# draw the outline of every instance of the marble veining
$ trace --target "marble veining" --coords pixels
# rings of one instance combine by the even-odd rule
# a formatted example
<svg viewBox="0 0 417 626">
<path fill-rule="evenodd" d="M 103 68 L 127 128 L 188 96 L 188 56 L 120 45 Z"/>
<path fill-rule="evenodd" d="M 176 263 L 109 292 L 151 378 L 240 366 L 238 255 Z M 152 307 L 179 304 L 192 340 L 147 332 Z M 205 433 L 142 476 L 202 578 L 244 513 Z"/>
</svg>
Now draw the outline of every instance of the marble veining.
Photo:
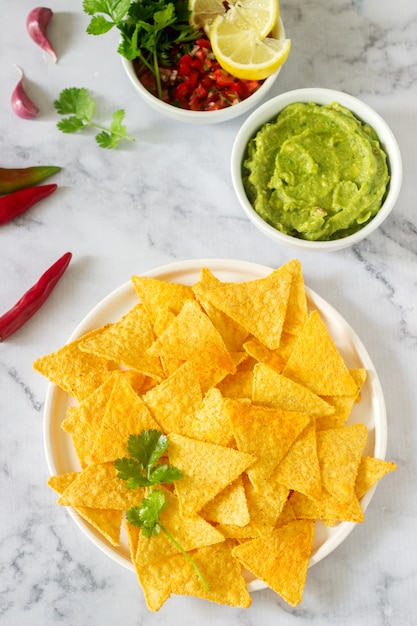
<svg viewBox="0 0 417 626">
<path fill-rule="evenodd" d="M 417 498 L 415 489 L 417 436 L 416 417 L 417 395 L 417 205 L 417 10 L 414 0 L 291 0 L 281 0 L 281 14 L 293 49 L 270 96 L 296 88 L 318 86 L 344 90 L 365 100 L 387 120 L 397 138 L 403 158 L 404 180 L 398 203 L 385 223 L 368 239 L 350 249 L 330 254 L 299 253 L 275 245 L 254 229 L 243 214 L 234 195 L 230 177 L 230 150 L 243 117 L 217 126 L 195 127 L 164 119 L 136 97 L 116 55 L 117 35 L 94 38 L 84 32 L 89 19 L 74 0 L 49 0 L 55 15 L 49 31 L 58 53 L 58 64 L 51 63 L 26 35 L 24 22 L 33 5 L 29 0 L 0 3 L 8 19 L 2 21 L 0 44 L 0 165 L 6 167 L 61 164 L 56 193 L 13 222 L 0 228 L 0 313 L 8 309 L 53 261 L 69 249 L 74 257 L 67 274 L 40 312 L 0 349 L 0 626 L 146 626 L 150 625 L 249 626 L 417 626 Z M 306 282 L 342 314 L 362 340 L 373 361 L 384 391 L 388 421 L 388 458 L 397 463 L 398 471 L 380 483 L 361 523 L 331 555 L 309 570 L 303 602 L 294 609 L 268 589 L 253 593 L 251 609 L 243 611 L 182 597 L 172 597 L 158 614 L 149 614 L 134 574 L 111 560 L 86 538 L 65 509 L 56 506 L 56 495 L 47 486 L 48 472 L 43 443 L 43 415 L 47 382 L 32 370 L 33 360 L 61 346 L 92 307 L 135 274 L 176 261 L 205 258 L 237 259 L 276 266 L 294 257 L 301 258 Z M 92 131 L 65 136 L 56 129 L 57 118 L 52 102 L 68 86 L 86 86 L 97 99 L 97 117 L 105 123 L 116 108 L 125 108 L 127 129 L 137 140 L 110 153 L 97 148 Z M 13 115 L 9 97 L 18 79 L 14 63 L 24 68 L 27 90 L 42 110 L 37 120 L 28 122 Z"/>
</svg>

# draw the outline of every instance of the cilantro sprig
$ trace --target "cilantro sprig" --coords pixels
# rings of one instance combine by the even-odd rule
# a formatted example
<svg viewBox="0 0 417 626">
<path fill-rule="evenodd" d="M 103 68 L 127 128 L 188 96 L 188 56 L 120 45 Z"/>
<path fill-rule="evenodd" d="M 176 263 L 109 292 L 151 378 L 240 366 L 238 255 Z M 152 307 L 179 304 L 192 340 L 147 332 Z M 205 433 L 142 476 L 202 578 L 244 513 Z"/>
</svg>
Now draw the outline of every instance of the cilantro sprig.
<svg viewBox="0 0 417 626">
<path fill-rule="evenodd" d="M 189 24 L 190 13 L 187 0 L 84 0 L 83 5 L 84 12 L 92 17 L 86 32 L 93 35 L 105 34 L 115 27 L 120 31 L 121 39 L 118 49 L 119 54 L 132 61 L 138 59 L 142 67 L 150 70 L 155 77 L 159 98 L 162 92 L 160 66 L 169 64 L 169 56 L 172 49 L 179 44 L 192 44 L 202 33 Z"/>
<path fill-rule="evenodd" d="M 104 126 L 93 120 L 96 104 L 94 100 L 90 95 L 87 89 L 72 87 L 63 90 L 60 94 L 58 99 L 54 101 L 54 107 L 59 114 L 69 116 L 62 119 L 57 123 L 58 129 L 65 133 L 74 133 L 89 127 L 97 128 L 100 132 L 96 135 L 95 139 L 100 147 L 108 149 L 112 149 L 116 147 L 123 138 L 132 141 L 136 140 L 127 134 L 125 125 L 123 124 L 125 113 L 123 109 L 114 112 L 109 127 Z"/>
<path fill-rule="evenodd" d="M 114 462 L 118 477 L 126 481 L 126 487 L 130 489 L 141 487 L 145 489 L 145 495 L 139 505 L 130 508 L 126 513 L 127 520 L 132 524 L 139 527 L 144 536 L 150 538 L 157 535 L 162 531 L 183 555 L 193 566 L 204 588 L 209 592 L 209 588 L 198 566 L 192 558 L 182 547 L 161 522 L 160 516 L 168 503 L 163 492 L 154 487 L 159 484 L 168 484 L 181 479 L 183 475 L 181 469 L 159 462 L 169 445 L 168 437 L 157 430 L 144 430 L 138 435 L 133 434 L 129 436 L 127 448 L 129 457 L 117 458 Z"/>
</svg>

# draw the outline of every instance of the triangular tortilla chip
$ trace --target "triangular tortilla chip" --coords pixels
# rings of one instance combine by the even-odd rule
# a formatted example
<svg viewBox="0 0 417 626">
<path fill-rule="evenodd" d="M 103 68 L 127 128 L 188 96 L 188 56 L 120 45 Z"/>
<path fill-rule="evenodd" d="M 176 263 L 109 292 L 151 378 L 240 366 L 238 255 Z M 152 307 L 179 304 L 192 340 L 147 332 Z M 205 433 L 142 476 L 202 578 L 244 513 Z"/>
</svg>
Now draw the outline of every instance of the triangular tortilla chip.
<svg viewBox="0 0 417 626">
<path fill-rule="evenodd" d="M 261 491 L 256 492 L 250 481 L 247 478 L 244 483 L 251 525 L 256 529 L 261 537 L 267 537 L 271 535 L 289 495 L 289 489 L 279 484 L 275 484 L 274 495 L 274 499 L 270 498 L 270 494 L 266 494 Z"/>
<path fill-rule="evenodd" d="M 200 513 L 204 519 L 221 524 L 230 524 L 242 527 L 248 524 L 250 519 L 243 482 L 241 476 L 238 479 L 229 485 L 212 500 L 204 506 Z"/>
<path fill-rule="evenodd" d="M 356 384 L 358 388 L 356 393 L 352 395 L 340 396 L 323 396 L 323 399 L 334 408 L 334 413 L 331 415 L 327 415 L 317 416 L 316 423 L 317 430 L 323 430 L 331 428 L 335 428 L 343 426 L 347 421 L 350 415 L 353 405 L 357 402 L 360 395 L 360 390 L 366 379 L 367 373 L 364 368 L 350 369 L 349 372 Z"/>
<path fill-rule="evenodd" d="M 81 342 L 79 347 L 82 351 L 110 359 L 128 368 L 142 373 L 157 380 L 162 380 L 164 375 L 161 363 L 157 357 L 149 355 L 147 351 L 154 341 L 154 336 L 151 323 L 142 304 L 137 304 L 124 317 L 117 322 L 107 327 L 100 333 Z"/>
<path fill-rule="evenodd" d="M 125 377 L 117 376 L 110 396 L 105 411 L 94 445 L 91 451 L 91 463 L 103 463 L 127 456 L 127 444 L 130 435 L 135 434 L 139 435 L 144 429 L 159 429 L 159 425 L 153 418 L 142 399 L 137 395 Z"/>
<path fill-rule="evenodd" d="M 396 470 L 396 466 L 395 463 L 372 457 L 366 456 L 362 456 L 359 466 L 355 484 L 355 493 L 359 500 L 364 496 L 366 492 L 384 476 L 389 473 Z"/>
<path fill-rule="evenodd" d="M 143 497 L 143 489 L 139 488 L 130 489 L 126 488 L 126 481 L 118 478 L 116 470 L 113 463 L 91 464 L 83 470 L 67 488 L 57 501 L 60 505 L 77 507 L 82 506 L 103 509 L 128 510 L 130 507 L 139 505 Z"/>
<path fill-rule="evenodd" d="M 80 338 L 64 346 L 51 354 L 38 358 L 33 364 L 33 368 L 68 393 L 80 401 L 86 398 L 107 379 L 115 365 L 109 358 L 85 353 L 80 350 L 80 345 L 83 341 L 94 338 L 96 334 L 101 334 L 101 329 L 88 332 Z"/>
<path fill-rule="evenodd" d="M 218 279 L 206 268 L 202 268 L 200 281 L 193 285 L 193 290 L 197 299 L 205 311 L 215 327 L 221 335 L 229 351 L 234 352 L 241 350 L 243 342 L 248 336 L 248 331 L 218 308 L 214 306 L 207 297 L 207 291 L 225 284 Z"/>
<path fill-rule="evenodd" d="M 140 300 L 144 306 L 147 314 L 153 325 L 157 316 L 162 312 L 169 311 L 176 315 L 179 313 L 186 300 L 190 300 L 194 299 L 194 294 L 191 286 L 166 281 L 144 276 L 135 276 L 131 279 L 136 292 Z"/>
<path fill-rule="evenodd" d="M 238 283 L 226 283 L 207 292 L 207 297 L 210 302 L 242 326 L 270 349 L 275 349 L 279 347 L 282 330 L 285 318 L 292 279 L 290 272 L 284 268 L 279 268 L 264 278 Z"/>
<path fill-rule="evenodd" d="M 322 489 L 320 469 L 317 449 L 315 424 L 313 420 L 300 434 L 287 453 L 281 461 L 275 471 L 272 478 L 279 483 L 284 485 L 290 489 L 298 491 L 313 499 L 320 499 L 322 494 Z"/>
<path fill-rule="evenodd" d="M 84 519 L 99 532 L 114 546 L 120 546 L 120 535 L 122 518 L 123 512 L 110 509 L 96 509 L 88 507 L 74 507 L 74 510 Z M 61 495 L 69 485 L 74 481 L 78 474 L 74 472 L 61 475 L 51 476 L 48 482 L 49 486 Z"/>
<path fill-rule="evenodd" d="M 192 415 L 200 407 L 202 400 L 202 395 L 195 365 L 191 362 L 185 362 L 181 367 L 158 385 L 150 390 L 143 396 L 143 400 L 148 409 L 165 433 L 175 432 L 180 434 L 189 435 L 189 424 L 192 424 Z"/>
<path fill-rule="evenodd" d="M 233 434 L 227 412 L 225 410 L 225 401 L 219 389 L 212 387 L 204 397 L 198 409 L 189 421 L 188 432 L 183 434 L 193 438 L 224 446 L 228 446 L 234 441 Z"/>
<path fill-rule="evenodd" d="M 314 530 L 314 522 L 307 520 L 294 521 L 275 530 L 271 536 L 267 538 L 254 539 L 234 548 L 232 554 L 241 562 L 243 566 L 254 574 L 276 592 L 283 597 L 286 602 L 292 606 L 297 605 L 301 601 L 305 585 L 308 565 L 311 553 Z"/>
<path fill-rule="evenodd" d="M 310 315 L 296 343 L 283 371 L 283 375 L 308 388 L 314 393 L 321 396 L 354 395 L 357 391 L 357 387 L 318 312 L 314 310 Z"/>
<path fill-rule="evenodd" d="M 252 394 L 252 399 L 253 403 L 278 408 L 289 411 L 306 412 L 313 416 L 330 415 L 334 413 L 334 408 L 318 396 L 305 387 L 282 375 L 269 366 L 259 363 L 254 368 Z"/>
<path fill-rule="evenodd" d="M 321 500 L 313 500 L 298 492 L 294 491 L 290 495 L 289 500 L 296 518 L 300 519 L 321 520 L 326 526 L 332 526 L 339 522 L 345 521 L 348 522 L 361 523 L 364 519 L 364 514 L 358 499 L 355 495 L 347 502 L 340 501 L 323 489 Z"/>
<path fill-rule="evenodd" d="M 224 375 L 237 371 L 230 353 L 227 349 L 221 336 L 196 301 L 187 301 L 179 314 L 175 319 L 149 349 L 148 354 L 157 357 L 166 357 L 180 359 L 193 362 L 197 368 L 201 384 L 206 382 L 207 377 L 211 377 L 216 370 L 224 370 Z"/>
<path fill-rule="evenodd" d="M 218 383 L 217 387 L 223 396 L 238 399 L 244 398 L 251 399 L 252 394 L 253 370 L 242 370 L 228 376 Z"/>
<path fill-rule="evenodd" d="M 366 442 L 368 431 L 367 427 L 361 424 L 354 424 L 317 432 L 317 447 L 322 483 L 329 493 L 342 502 L 350 502 L 354 494 L 355 482 L 362 455 Z"/>
<path fill-rule="evenodd" d="M 282 266 L 291 273 L 292 279 L 283 331 L 297 336 L 301 331 L 308 317 L 307 301 L 304 280 L 302 272 L 301 262 L 296 259 L 292 259 Z"/>
<path fill-rule="evenodd" d="M 248 475 L 255 489 L 260 489 L 263 481 L 270 476 L 299 434 L 310 421 L 309 415 L 305 413 L 289 412 L 271 408 L 253 405 L 249 403 L 228 399 L 226 405 L 231 423 L 234 436 L 239 450 L 255 456 L 257 460 L 247 470 Z"/>
<path fill-rule="evenodd" d="M 169 463 L 183 471 L 183 478 L 175 483 L 176 492 L 180 501 L 181 513 L 185 516 L 191 516 L 199 511 L 228 485 L 234 481 L 254 460 L 254 456 L 229 448 L 206 442 L 196 440 L 176 434 L 169 434 L 170 444 L 168 448 Z"/>
<path fill-rule="evenodd" d="M 161 487 L 157 489 L 164 494 L 167 504 L 162 513 L 160 519 L 165 528 L 186 552 L 200 547 L 210 545 L 224 541 L 223 535 L 201 516 L 196 514 L 190 517 L 181 517 L 178 497 Z M 140 534 L 136 556 L 137 563 L 141 565 L 146 566 L 161 559 L 165 559 L 181 552 L 163 531 L 150 539 L 142 534 Z"/>
</svg>

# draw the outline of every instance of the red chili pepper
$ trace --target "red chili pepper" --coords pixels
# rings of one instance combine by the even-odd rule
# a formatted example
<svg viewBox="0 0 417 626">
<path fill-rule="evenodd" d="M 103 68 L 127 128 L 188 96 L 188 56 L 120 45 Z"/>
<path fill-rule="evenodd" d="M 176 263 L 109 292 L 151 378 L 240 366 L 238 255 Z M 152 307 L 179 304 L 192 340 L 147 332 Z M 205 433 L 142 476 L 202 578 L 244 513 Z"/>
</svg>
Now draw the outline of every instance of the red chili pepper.
<svg viewBox="0 0 417 626">
<path fill-rule="evenodd" d="M 13 334 L 33 316 L 48 298 L 57 283 L 64 273 L 69 264 L 72 257 L 72 253 L 68 252 L 61 257 L 47 270 L 43 274 L 35 285 L 30 288 L 12 308 L 0 317 L 0 343 Z"/>
<path fill-rule="evenodd" d="M 0 168 L 0 194 L 6 194 L 35 185 L 62 169 L 57 166 L 32 166 L 34 167 L 22 168 Z"/>
<path fill-rule="evenodd" d="M 0 225 L 4 224 L 26 211 L 38 202 L 53 193 L 57 188 L 57 184 L 51 184 L 49 185 L 45 185 L 30 187 L 17 191 L 6 196 L 0 197 Z"/>
</svg>

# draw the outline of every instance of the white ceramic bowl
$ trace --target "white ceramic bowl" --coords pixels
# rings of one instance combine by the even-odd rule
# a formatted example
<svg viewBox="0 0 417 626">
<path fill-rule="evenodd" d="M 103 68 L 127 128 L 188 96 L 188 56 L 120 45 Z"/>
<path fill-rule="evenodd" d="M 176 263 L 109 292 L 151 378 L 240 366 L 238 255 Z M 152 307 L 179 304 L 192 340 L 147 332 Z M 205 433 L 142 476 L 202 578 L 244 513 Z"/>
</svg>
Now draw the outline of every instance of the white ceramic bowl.
<svg viewBox="0 0 417 626">
<path fill-rule="evenodd" d="M 354 245 L 369 235 L 380 226 L 392 210 L 400 192 L 402 177 L 402 163 L 400 151 L 396 140 L 391 130 L 385 121 L 368 105 L 356 98 L 343 92 L 321 88 L 305 88 L 284 93 L 271 99 L 256 109 L 244 122 L 237 135 L 233 146 L 231 160 L 231 172 L 233 185 L 240 203 L 247 216 L 258 229 L 266 235 L 277 242 L 300 250 L 315 251 L 335 251 Z M 281 110 L 288 105 L 297 102 L 313 102 L 319 104 L 328 104 L 336 102 L 350 110 L 360 119 L 372 126 L 379 136 L 381 145 L 388 157 L 388 163 L 390 178 L 388 192 L 381 208 L 375 217 L 359 231 L 346 237 L 330 241 L 308 241 L 284 234 L 263 220 L 253 208 L 246 194 L 242 180 L 242 166 L 247 147 L 249 141 L 265 123 L 275 118 Z"/>
<path fill-rule="evenodd" d="M 134 70 L 133 63 L 122 56 L 122 63 L 127 75 L 136 91 L 143 99 L 143 100 L 158 112 L 178 121 L 196 124 L 210 124 L 224 122 L 239 116 L 247 112 L 262 101 L 274 84 L 280 72 L 281 68 L 265 80 L 262 84 L 252 95 L 235 105 L 227 107 L 223 109 L 212 111 L 192 111 L 179 108 L 164 102 L 150 93 L 142 84 L 138 78 Z M 280 18 L 276 29 L 275 36 L 284 39 L 286 38 L 284 26 Z"/>
</svg>

